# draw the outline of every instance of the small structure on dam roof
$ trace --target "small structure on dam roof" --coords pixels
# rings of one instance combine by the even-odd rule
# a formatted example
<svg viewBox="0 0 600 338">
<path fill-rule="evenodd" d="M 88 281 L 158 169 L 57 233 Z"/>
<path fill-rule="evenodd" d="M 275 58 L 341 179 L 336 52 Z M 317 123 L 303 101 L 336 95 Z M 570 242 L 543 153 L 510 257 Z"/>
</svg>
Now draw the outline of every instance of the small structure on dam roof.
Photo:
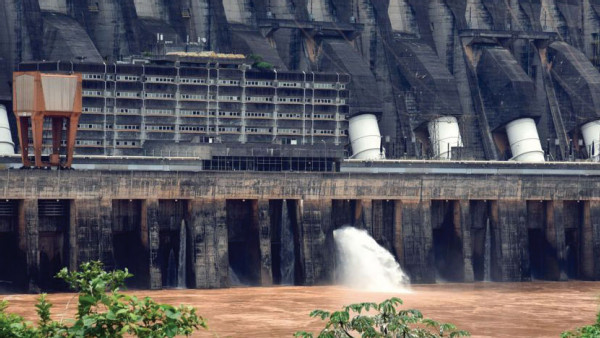
<svg viewBox="0 0 600 338">
<path fill-rule="evenodd" d="M 31 132 L 33 140 L 33 148 L 35 159 L 35 167 L 54 166 L 61 166 L 60 157 L 64 119 L 66 122 L 66 161 L 62 163 L 62 167 L 70 167 L 72 163 L 75 140 L 79 120 L 82 110 L 82 79 L 81 74 L 66 75 L 60 74 L 46 74 L 39 72 L 15 72 L 13 79 L 13 108 L 17 122 L 23 164 L 27 167 L 32 166 L 29 157 L 29 126 L 31 126 Z M 42 161 L 44 123 L 47 118 L 52 122 L 52 150 L 47 163 Z"/>
</svg>

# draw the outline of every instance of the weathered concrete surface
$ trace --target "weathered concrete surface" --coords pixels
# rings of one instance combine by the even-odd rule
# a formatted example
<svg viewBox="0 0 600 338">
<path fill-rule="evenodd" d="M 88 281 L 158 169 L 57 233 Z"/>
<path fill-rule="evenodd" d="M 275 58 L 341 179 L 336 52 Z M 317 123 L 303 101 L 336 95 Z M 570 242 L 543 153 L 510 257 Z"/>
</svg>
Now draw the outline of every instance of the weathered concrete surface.
<svg viewBox="0 0 600 338">
<path fill-rule="evenodd" d="M 144 246 L 149 253 L 149 267 L 150 289 L 162 289 L 162 278 L 158 260 L 158 252 L 160 243 L 159 232 L 160 228 L 159 223 L 159 204 L 158 199 L 147 199 L 142 205 L 142 230 L 141 235 Z"/>
<path fill-rule="evenodd" d="M 273 284 L 271 249 L 271 222 L 269 208 L 269 200 L 259 200 L 257 204 L 258 227 L 259 233 L 259 238 L 261 269 L 260 275 L 261 285 L 269 286 Z"/>
<path fill-rule="evenodd" d="M 463 274 L 463 282 L 474 282 L 474 274 L 472 258 L 472 247 L 471 230 L 472 224 L 471 220 L 470 203 L 468 200 L 461 200 L 455 203 L 455 208 L 454 212 L 455 216 L 455 220 L 454 224 L 459 228 L 455 230 L 459 233 L 463 250 L 462 254 L 463 256 L 463 265 L 464 269 Z"/>
<path fill-rule="evenodd" d="M 402 225 L 403 249 L 404 260 L 401 264 L 407 271 L 413 282 L 419 283 L 435 281 L 434 257 L 433 248 L 433 239 L 430 208 L 431 206 L 431 201 L 408 200 L 402 200 L 402 217 L 401 221 Z"/>
<path fill-rule="evenodd" d="M 228 256 L 227 245 L 228 240 L 227 235 L 225 208 L 226 200 L 218 200 L 209 199 L 205 200 L 193 200 L 189 202 L 190 226 L 191 224 L 194 240 L 193 239 L 195 283 L 197 288 L 217 288 L 229 286 Z"/>
<path fill-rule="evenodd" d="M 40 261 L 38 243 L 39 238 L 38 231 L 38 204 L 36 199 L 26 199 L 21 203 L 19 212 L 21 216 L 19 224 L 19 237 L 20 241 L 19 246 L 22 251 L 26 252 L 27 273 L 29 282 L 27 288 L 29 292 L 36 292 L 40 290 L 37 288 L 39 275 L 39 265 Z"/>
<path fill-rule="evenodd" d="M 420 174 L 359 174 L 337 173 L 265 173 L 243 172 L 209 172 L 193 173 L 189 172 L 95 171 L 54 171 L 2 170 L 0 174 L 0 199 L 25 199 L 29 198 L 60 199 L 106 198 L 117 199 L 146 199 L 150 196 L 157 199 L 200 199 L 204 198 L 227 199 L 290 199 L 317 200 L 325 198 L 332 199 L 385 199 L 413 200 L 446 199 L 451 200 L 470 199 L 493 200 L 600 200 L 600 180 L 595 176 L 575 174 L 571 176 L 531 175 L 489 175 L 449 174 L 437 175 L 428 173 Z"/>
<path fill-rule="evenodd" d="M 217 288 L 230 286 L 231 241 L 244 241 L 235 250 L 251 250 L 247 274 L 259 285 L 272 285 L 275 265 L 271 245 L 275 211 L 286 200 L 288 218 L 293 228 L 297 284 L 312 285 L 332 282 L 334 278 L 335 256 L 333 230 L 347 223 L 365 229 L 381 244 L 392 251 L 414 282 L 434 282 L 436 278 L 435 242 L 440 240 L 439 224 L 450 224 L 448 241 L 453 257 L 447 261 L 456 272 L 452 278 L 461 281 L 475 281 L 474 246 L 478 248 L 478 281 L 482 278 L 483 229 L 489 218 L 492 233 L 491 278 L 495 281 L 518 281 L 531 279 L 531 229 L 544 243 L 543 278 L 561 280 L 566 278 L 566 228 L 579 234 L 578 278 L 600 279 L 600 223 L 600 183 L 596 176 L 493 175 L 463 174 L 347 174 L 203 172 L 199 173 L 11 170 L 0 173 L 1 198 L 20 201 L 18 235 L 20 249 L 27 254 L 28 290 L 37 291 L 40 265 L 38 199 L 70 200 L 69 226 L 65 233 L 69 256 L 65 264 L 72 268 L 85 260 L 100 259 L 110 267 L 115 265 L 113 234 L 128 232 L 141 241 L 138 272 L 145 288 L 162 289 L 165 263 L 160 257 L 160 205 L 175 200 L 186 206 L 180 216 L 189 226 L 189 260 L 193 277 L 188 282 L 188 287 Z M 567 206 L 578 205 L 581 200 L 583 215 L 564 211 Z M 236 237 L 229 239 L 231 227 L 237 227 Z M 128 210 L 118 211 L 115 205 L 122 205 Z M 112 222 L 122 222 L 128 227 L 116 226 Z M 481 235 L 473 238 L 474 230 Z M 243 205 L 244 210 L 233 210 Z"/>
</svg>

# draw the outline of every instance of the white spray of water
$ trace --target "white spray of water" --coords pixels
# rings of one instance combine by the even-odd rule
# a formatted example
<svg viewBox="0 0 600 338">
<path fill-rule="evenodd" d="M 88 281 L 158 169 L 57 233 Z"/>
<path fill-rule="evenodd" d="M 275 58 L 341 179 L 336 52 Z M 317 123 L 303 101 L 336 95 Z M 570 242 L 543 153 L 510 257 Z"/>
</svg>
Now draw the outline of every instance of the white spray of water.
<svg viewBox="0 0 600 338">
<path fill-rule="evenodd" d="M 377 243 L 365 230 L 361 230 L 351 227 L 346 227 L 336 230 L 333 233 L 338 253 L 338 264 L 336 273 L 339 281 L 343 284 L 352 288 L 368 291 L 383 292 L 409 292 L 409 278 L 403 271 L 391 253 Z"/>
</svg>

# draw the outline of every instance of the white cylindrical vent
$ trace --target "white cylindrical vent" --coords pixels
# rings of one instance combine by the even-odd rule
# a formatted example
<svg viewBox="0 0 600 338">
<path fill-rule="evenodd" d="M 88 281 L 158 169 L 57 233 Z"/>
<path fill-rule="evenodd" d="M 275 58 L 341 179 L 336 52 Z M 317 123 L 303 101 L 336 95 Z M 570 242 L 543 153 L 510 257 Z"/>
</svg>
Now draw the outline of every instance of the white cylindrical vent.
<svg viewBox="0 0 600 338">
<path fill-rule="evenodd" d="M 456 147 L 461 147 L 463 146 L 457 119 L 451 116 L 443 116 L 445 117 L 440 117 L 428 123 L 428 130 L 434 158 L 439 159 L 451 159 L 451 148 Z"/>
<path fill-rule="evenodd" d="M 545 162 L 544 154 L 534 120 L 530 118 L 522 118 L 511 122 L 506 125 L 506 130 L 511 150 L 513 156 L 510 160 L 524 162 Z"/>
<path fill-rule="evenodd" d="M 583 125 L 581 128 L 581 130 L 584 140 L 588 154 L 589 158 L 596 160 L 596 161 L 600 159 L 600 120 L 596 120 Z"/>
<path fill-rule="evenodd" d="M 14 144 L 12 140 L 7 113 L 5 106 L 0 105 L 0 155 L 14 155 Z"/>
<path fill-rule="evenodd" d="M 378 125 L 376 116 L 372 114 L 363 114 L 351 118 L 349 121 L 349 133 L 353 154 L 352 158 L 366 160 L 376 160 L 385 158 L 381 150 L 381 136 Z"/>
</svg>

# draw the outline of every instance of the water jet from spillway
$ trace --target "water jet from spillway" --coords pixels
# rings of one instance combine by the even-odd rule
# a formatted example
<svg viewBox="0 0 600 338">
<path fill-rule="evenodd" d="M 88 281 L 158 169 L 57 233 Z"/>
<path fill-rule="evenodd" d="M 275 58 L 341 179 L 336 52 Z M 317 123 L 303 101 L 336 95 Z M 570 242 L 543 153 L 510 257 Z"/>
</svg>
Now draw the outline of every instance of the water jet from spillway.
<svg viewBox="0 0 600 338">
<path fill-rule="evenodd" d="M 361 230 L 351 227 L 344 227 L 333 232 L 338 255 L 338 264 L 336 268 L 336 274 L 339 282 L 344 285 L 353 288 L 366 291 L 385 292 L 409 292 L 409 279 L 391 253 L 377 243 L 365 230 Z"/>
</svg>

